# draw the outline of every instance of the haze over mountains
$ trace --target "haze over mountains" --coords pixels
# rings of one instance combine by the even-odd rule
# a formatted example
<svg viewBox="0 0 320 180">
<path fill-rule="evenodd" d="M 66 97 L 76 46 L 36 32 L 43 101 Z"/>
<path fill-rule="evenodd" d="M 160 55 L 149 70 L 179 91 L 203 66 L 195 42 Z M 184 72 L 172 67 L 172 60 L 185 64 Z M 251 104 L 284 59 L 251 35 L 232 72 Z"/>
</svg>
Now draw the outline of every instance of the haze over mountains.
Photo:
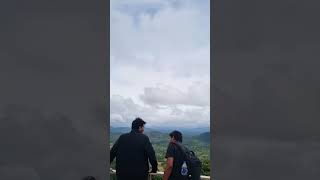
<svg viewBox="0 0 320 180">
<path fill-rule="evenodd" d="M 195 139 L 207 144 L 210 144 L 211 136 L 209 129 L 204 127 L 205 128 L 197 128 L 193 129 L 189 128 L 177 129 L 183 133 L 184 139 L 188 141 L 192 139 Z M 169 136 L 169 133 L 174 130 L 173 129 L 163 128 L 145 128 L 145 134 L 147 135 L 153 140 L 158 139 L 155 141 L 159 141 L 167 143 L 167 140 Z M 127 127 L 110 127 L 110 133 L 112 141 L 117 139 L 120 135 L 121 134 L 126 133 L 131 131 L 131 128 Z"/>
<path fill-rule="evenodd" d="M 181 132 L 186 135 L 199 135 L 203 133 L 209 133 L 210 131 L 210 127 L 191 128 L 171 127 L 146 127 L 145 130 L 146 133 L 150 132 L 154 132 L 169 133 L 173 131 L 173 130 L 177 130 Z M 129 132 L 131 131 L 131 127 L 116 127 L 111 126 L 110 129 L 110 133 L 124 133 Z"/>
</svg>

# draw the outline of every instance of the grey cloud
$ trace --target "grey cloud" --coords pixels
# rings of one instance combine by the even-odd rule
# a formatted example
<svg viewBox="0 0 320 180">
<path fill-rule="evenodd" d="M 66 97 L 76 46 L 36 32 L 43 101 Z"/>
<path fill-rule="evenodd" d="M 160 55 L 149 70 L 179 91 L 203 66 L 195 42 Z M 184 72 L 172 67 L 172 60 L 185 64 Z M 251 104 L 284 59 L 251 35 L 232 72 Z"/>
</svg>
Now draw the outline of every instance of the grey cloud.
<svg viewBox="0 0 320 180">
<path fill-rule="evenodd" d="M 162 57 L 166 54 L 178 53 L 178 57 L 173 61 L 179 61 L 178 65 L 180 65 L 186 61 L 187 57 L 181 57 L 182 54 L 189 52 L 193 52 L 202 45 L 203 46 L 208 46 L 209 42 L 209 33 L 208 18 L 209 14 L 203 16 L 199 14 L 200 9 L 194 8 L 185 8 L 177 10 L 165 9 L 160 11 L 154 19 L 142 15 L 140 24 L 136 24 L 133 17 L 117 11 L 117 9 L 111 9 L 111 24 L 112 22 L 111 31 L 111 55 L 114 56 L 124 64 L 136 64 L 141 65 L 141 61 L 135 57 L 135 53 L 143 52 L 152 53 L 160 62 L 156 64 L 158 67 L 159 63 L 166 66 L 166 62 L 173 63 L 172 58 Z M 197 57 L 197 61 L 202 61 L 202 58 Z M 189 20 L 185 22 L 184 17 Z M 201 24 L 207 26 L 205 29 Z M 166 28 L 169 26 L 171 27 L 170 29 Z M 209 59 L 205 59 L 205 61 L 209 61 Z M 188 65 L 188 63 L 184 63 L 184 65 Z M 132 59 L 136 59 L 133 62 Z"/>
<path fill-rule="evenodd" d="M 141 116 L 144 112 L 138 104 L 134 103 L 132 99 L 130 98 L 125 98 L 119 95 L 112 95 L 110 99 L 110 121 L 112 126 L 128 126 L 132 120 L 136 117 L 137 117 Z"/>
<path fill-rule="evenodd" d="M 143 101 L 148 104 L 155 105 L 165 105 L 184 104 L 185 102 L 184 96 L 185 97 L 187 96 L 182 92 L 178 90 L 171 89 L 171 91 L 167 89 L 156 88 L 148 87 L 149 88 L 144 88 L 144 94 L 140 96 Z"/>
<path fill-rule="evenodd" d="M 185 90 L 186 92 L 182 90 L 176 89 L 172 87 L 148 87 L 144 88 L 144 92 L 140 97 L 146 104 L 153 105 L 180 105 L 203 106 L 209 106 L 210 104 L 210 93 L 209 84 L 207 84 L 200 82 L 195 82 L 190 86 Z"/>
<path fill-rule="evenodd" d="M 184 110 L 177 106 L 146 106 L 135 103 L 132 99 L 119 96 L 112 96 L 110 103 L 111 107 L 110 112 L 111 126 L 129 126 L 132 120 L 136 117 L 140 117 L 146 120 L 152 126 L 175 126 L 179 127 L 183 121 L 183 126 L 190 127 L 200 126 L 201 127 L 209 125 L 210 114 L 209 107 L 199 107 L 195 109 L 190 109 Z"/>
</svg>

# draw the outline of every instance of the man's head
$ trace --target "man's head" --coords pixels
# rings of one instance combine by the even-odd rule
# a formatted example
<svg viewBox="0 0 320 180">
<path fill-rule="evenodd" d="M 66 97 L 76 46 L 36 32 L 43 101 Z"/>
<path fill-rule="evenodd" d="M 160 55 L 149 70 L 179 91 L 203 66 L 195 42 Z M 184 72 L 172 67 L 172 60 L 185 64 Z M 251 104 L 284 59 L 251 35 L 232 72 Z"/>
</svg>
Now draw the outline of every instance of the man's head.
<svg viewBox="0 0 320 180">
<path fill-rule="evenodd" d="M 139 118 L 139 117 L 135 119 L 132 123 L 132 130 L 139 131 L 137 132 L 143 133 L 144 131 L 144 125 L 147 123 L 141 119 L 142 118 Z"/>
<path fill-rule="evenodd" d="M 179 141 L 177 142 L 182 142 L 182 133 L 176 130 L 172 132 L 169 134 L 169 135 L 171 139 L 170 141 L 174 142 Z"/>
</svg>

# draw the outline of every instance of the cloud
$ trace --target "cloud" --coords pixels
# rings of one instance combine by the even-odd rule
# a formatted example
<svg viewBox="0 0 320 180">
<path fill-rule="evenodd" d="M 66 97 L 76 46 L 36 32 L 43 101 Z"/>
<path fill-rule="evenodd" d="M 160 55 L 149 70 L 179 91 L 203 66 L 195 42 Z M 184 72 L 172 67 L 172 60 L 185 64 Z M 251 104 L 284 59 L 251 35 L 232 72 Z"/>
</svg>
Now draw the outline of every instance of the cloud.
<svg viewBox="0 0 320 180">
<path fill-rule="evenodd" d="M 110 95 L 115 98 L 111 98 L 111 106 L 115 114 L 111 116 L 113 120 L 111 123 L 122 124 L 138 115 L 146 117 L 155 123 L 159 123 L 171 120 L 181 122 L 185 122 L 190 120 L 199 121 L 203 124 L 209 124 L 209 117 L 204 109 L 209 109 L 210 103 L 209 82 L 210 66 L 210 52 L 209 13 L 208 9 L 209 1 L 165 1 L 152 1 L 137 0 L 133 1 L 111 1 L 111 46 L 110 50 L 111 66 L 111 70 Z M 120 104 L 120 101 L 125 104 Z"/>
<path fill-rule="evenodd" d="M 129 126 L 132 120 L 136 117 L 141 117 L 146 120 L 149 126 L 153 127 L 157 126 L 186 127 L 203 127 L 209 125 L 210 113 L 210 107 L 195 107 L 174 105 L 170 106 L 150 106 L 140 105 L 136 103 L 130 98 L 125 98 L 119 95 L 115 95 L 111 97 L 110 105 L 111 103 L 110 112 L 110 120 L 112 126 Z"/>
<path fill-rule="evenodd" d="M 185 91 L 177 89 L 173 87 L 168 86 L 160 87 L 147 87 L 144 89 L 144 93 L 140 96 L 144 103 L 151 105 L 179 105 L 202 106 L 209 106 L 210 104 L 210 97 L 206 96 L 206 95 L 210 94 L 210 89 L 209 84 L 204 84 L 201 82 L 195 82 L 195 83 L 188 87 Z"/>
<path fill-rule="evenodd" d="M 111 7 L 111 63 L 111 70 L 115 70 L 120 69 L 124 66 L 129 66 L 138 67 L 141 71 L 145 71 L 145 69 L 165 71 L 171 72 L 197 70 L 193 75 L 197 77 L 197 74 L 202 72 L 209 73 L 210 56 L 209 47 L 210 49 L 209 34 L 209 14 L 202 15 L 202 9 L 190 8 L 189 7 L 178 9 L 168 6 L 153 17 L 148 14 L 141 14 L 138 19 L 139 23 L 135 25 L 134 17 Z M 195 65 L 202 66 L 202 69 L 195 67 Z"/>
</svg>

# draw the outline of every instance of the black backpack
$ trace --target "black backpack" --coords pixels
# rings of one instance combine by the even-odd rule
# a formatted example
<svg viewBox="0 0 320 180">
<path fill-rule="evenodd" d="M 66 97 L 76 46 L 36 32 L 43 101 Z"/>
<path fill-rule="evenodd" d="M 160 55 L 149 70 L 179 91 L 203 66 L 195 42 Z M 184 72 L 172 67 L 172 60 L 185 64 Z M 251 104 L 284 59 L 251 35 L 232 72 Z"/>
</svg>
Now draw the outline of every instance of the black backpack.
<svg viewBox="0 0 320 180">
<path fill-rule="evenodd" d="M 191 180 L 199 180 L 201 179 L 202 163 L 198 157 L 197 157 L 193 151 L 191 151 L 184 146 L 181 143 L 177 142 L 176 142 L 172 144 L 174 144 L 177 146 L 184 155 L 186 162 L 188 170 L 188 174 L 191 175 Z"/>
</svg>

